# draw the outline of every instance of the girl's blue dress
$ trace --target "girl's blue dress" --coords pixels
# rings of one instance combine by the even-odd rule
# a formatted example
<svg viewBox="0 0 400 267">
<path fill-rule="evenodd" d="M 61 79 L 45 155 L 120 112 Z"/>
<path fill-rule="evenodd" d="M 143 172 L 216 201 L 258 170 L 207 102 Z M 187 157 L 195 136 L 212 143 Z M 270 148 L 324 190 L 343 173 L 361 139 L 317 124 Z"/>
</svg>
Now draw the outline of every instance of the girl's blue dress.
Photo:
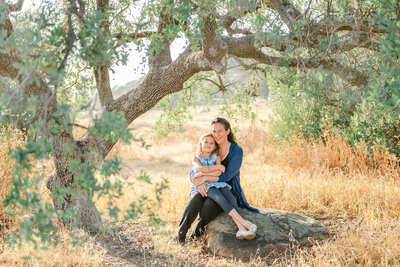
<svg viewBox="0 0 400 267">
<path fill-rule="evenodd" d="M 204 166 L 209 166 L 216 165 L 217 154 L 213 153 L 209 158 L 205 158 L 199 155 L 196 155 L 203 167 Z M 219 188 L 227 187 L 230 190 L 232 187 L 225 182 L 211 182 L 207 181 L 207 183 L 210 185 L 207 185 L 207 190 L 212 187 Z M 191 171 L 190 173 L 190 177 L 192 177 L 196 174 L 200 172 L 193 166 Z M 190 195 L 191 197 L 195 192 L 199 192 L 197 188 L 192 184 Z"/>
</svg>

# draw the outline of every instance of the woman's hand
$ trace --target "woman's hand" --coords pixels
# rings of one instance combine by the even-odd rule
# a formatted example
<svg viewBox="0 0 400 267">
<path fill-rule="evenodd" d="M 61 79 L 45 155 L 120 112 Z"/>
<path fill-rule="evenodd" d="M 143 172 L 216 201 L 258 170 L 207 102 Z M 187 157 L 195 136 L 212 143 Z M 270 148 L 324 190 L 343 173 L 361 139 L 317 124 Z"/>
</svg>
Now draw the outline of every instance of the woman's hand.
<svg viewBox="0 0 400 267">
<path fill-rule="evenodd" d="M 208 174 L 207 174 L 200 172 L 196 174 L 191 177 L 191 180 L 193 184 L 195 180 L 200 178 L 203 177 L 205 178 L 208 177 Z M 204 181 L 206 181 L 205 179 Z"/>
<path fill-rule="evenodd" d="M 206 185 L 208 184 L 204 183 L 202 184 L 201 184 L 198 186 L 197 187 L 199 191 L 202 196 L 207 197 L 207 190 Z"/>
<path fill-rule="evenodd" d="M 196 174 L 191 177 L 191 180 L 193 184 L 195 180 L 204 175 L 204 174 L 200 172 Z"/>
</svg>

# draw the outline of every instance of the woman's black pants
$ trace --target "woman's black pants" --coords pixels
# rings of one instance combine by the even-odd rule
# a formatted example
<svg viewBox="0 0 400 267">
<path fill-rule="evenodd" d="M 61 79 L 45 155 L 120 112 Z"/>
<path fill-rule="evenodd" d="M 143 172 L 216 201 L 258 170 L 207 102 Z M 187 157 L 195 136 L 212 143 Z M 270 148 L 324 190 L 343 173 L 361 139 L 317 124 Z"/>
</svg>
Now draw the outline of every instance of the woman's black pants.
<svg viewBox="0 0 400 267">
<path fill-rule="evenodd" d="M 193 227 L 189 239 L 200 237 L 204 232 L 206 225 L 220 213 L 223 211 L 217 203 L 211 199 L 206 197 L 203 197 L 200 193 L 196 192 L 190 200 L 184 209 L 182 217 L 179 226 L 177 234 L 177 238 L 179 242 L 184 243 L 185 241 L 188 230 L 198 215 L 200 216 L 197 222 Z"/>
</svg>

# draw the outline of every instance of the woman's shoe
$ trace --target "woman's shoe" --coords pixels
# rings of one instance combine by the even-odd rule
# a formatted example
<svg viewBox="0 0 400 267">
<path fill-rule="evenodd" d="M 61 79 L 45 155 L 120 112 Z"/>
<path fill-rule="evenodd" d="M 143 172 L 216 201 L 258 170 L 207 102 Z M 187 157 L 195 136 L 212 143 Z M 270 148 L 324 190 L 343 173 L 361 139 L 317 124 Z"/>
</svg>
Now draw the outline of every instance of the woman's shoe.
<svg viewBox="0 0 400 267">
<path fill-rule="evenodd" d="M 168 242 L 168 245 L 177 244 L 184 245 L 185 243 L 185 241 L 183 241 L 179 240 L 178 235 L 173 236 Z"/>
<path fill-rule="evenodd" d="M 239 239 L 244 239 L 251 240 L 255 238 L 256 234 L 254 232 L 250 231 L 243 227 L 241 230 L 240 228 L 236 234 L 236 238 Z"/>
<path fill-rule="evenodd" d="M 254 224 L 246 220 L 244 224 L 245 227 L 248 228 L 245 226 L 250 226 L 250 228 L 248 230 L 254 233 L 256 233 L 257 229 L 257 225 Z"/>
</svg>

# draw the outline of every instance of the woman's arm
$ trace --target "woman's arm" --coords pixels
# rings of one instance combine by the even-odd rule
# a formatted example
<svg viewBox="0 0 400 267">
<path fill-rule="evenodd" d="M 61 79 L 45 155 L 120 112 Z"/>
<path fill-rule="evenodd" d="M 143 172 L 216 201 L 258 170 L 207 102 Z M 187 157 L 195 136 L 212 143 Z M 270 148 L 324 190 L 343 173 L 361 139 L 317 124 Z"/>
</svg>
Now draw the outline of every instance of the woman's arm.
<svg viewBox="0 0 400 267">
<path fill-rule="evenodd" d="M 217 156 L 216 160 L 216 164 L 215 167 L 218 168 L 219 171 L 221 172 L 218 176 L 223 173 L 225 172 L 225 165 L 224 167 L 221 163 L 222 161 L 220 156 Z"/>
<path fill-rule="evenodd" d="M 206 173 L 201 173 L 205 176 L 214 176 L 218 177 L 223 173 L 219 170 L 215 170 L 215 171 L 208 172 Z"/>
<path fill-rule="evenodd" d="M 239 171 L 242 164 L 243 158 L 243 152 L 242 148 L 236 145 L 236 147 L 231 153 L 228 166 L 227 167 L 225 172 L 219 176 L 219 182 L 226 182 L 232 179 Z M 230 144 L 233 145 L 235 144 Z"/>
</svg>

